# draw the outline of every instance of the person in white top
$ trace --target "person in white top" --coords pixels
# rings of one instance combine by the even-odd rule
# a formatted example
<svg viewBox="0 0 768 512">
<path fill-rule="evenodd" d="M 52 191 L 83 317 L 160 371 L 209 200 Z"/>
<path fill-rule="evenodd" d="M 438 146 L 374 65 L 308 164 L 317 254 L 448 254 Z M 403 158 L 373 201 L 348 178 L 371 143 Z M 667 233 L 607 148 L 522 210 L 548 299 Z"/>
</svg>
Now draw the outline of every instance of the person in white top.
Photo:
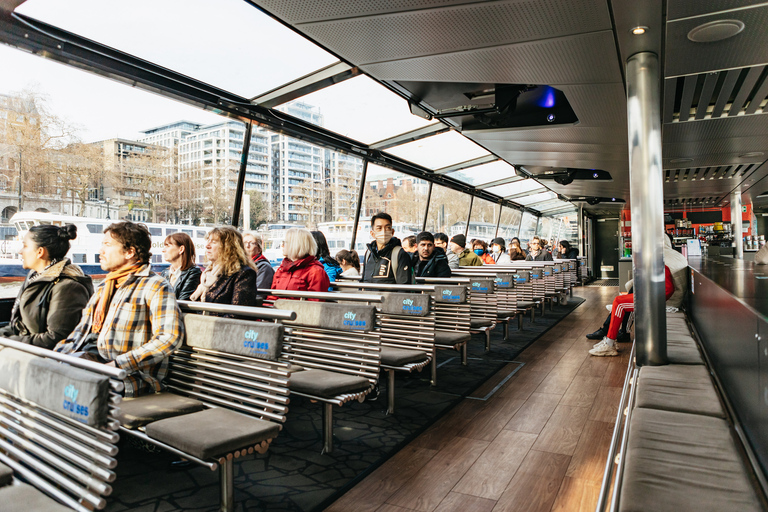
<svg viewBox="0 0 768 512">
<path fill-rule="evenodd" d="M 510 256 L 506 252 L 505 245 L 505 241 L 502 237 L 497 237 L 492 240 L 491 245 L 491 255 L 494 260 L 496 264 L 510 264 L 511 262 Z"/>
<path fill-rule="evenodd" d="M 360 262 L 358 254 L 353 250 L 341 250 L 336 254 L 335 259 L 339 263 L 343 270 L 340 277 L 349 278 L 358 278 L 361 276 L 360 271 Z"/>
</svg>

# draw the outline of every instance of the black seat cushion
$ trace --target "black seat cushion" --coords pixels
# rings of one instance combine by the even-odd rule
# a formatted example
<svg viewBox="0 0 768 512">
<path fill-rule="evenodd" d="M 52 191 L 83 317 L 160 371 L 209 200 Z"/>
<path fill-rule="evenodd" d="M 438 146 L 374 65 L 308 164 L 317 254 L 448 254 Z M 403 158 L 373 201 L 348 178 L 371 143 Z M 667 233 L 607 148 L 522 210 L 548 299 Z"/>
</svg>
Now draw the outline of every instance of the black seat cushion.
<svg viewBox="0 0 768 512">
<path fill-rule="evenodd" d="M 641 368 L 639 376 L 637 392 L 637 407 L 706 415 L 725 419 L 725 414 L 707 370 L 703 365 L 666 365 L 656 367 L 646 366 Z"/>
<path fill-rule="evenodd" d="M 275 437 L 279 431 L 278 424 L 249 416 L 224 408 L 214 408 L 182 416 L 169 418 L 151 423 L 146 427 L 146 434 L 151 438 L 167 444 L 201 459 L 206 459 L 227 454 L 235 450 L 245 448 Z"/>
<path fill-rule="evenodd" d="M 396 348 L 385 346 L 381 346 L 381 362 L 382 366 L 399 367 L 412 363 L 422 362 L 428 359 L 426 353 L 422 351 Z"/>
<path fill-rule="evenodd" d="M 651 511 L 657 512 L 702 511 L 757 511 L 761 508 L 726 421 L 708 416 L 639 408 L 632 412 L 629 442 L 620 498 L 620 512 Z"/>
<path fill-rule="evenodd" d="M 511 317 L 515 315 L 515 311 L 509 310 L 505 310 L 501 311 L 497 311 L 497 317 L 500 318 L 504 318 Z"/>
<path fill-rule="evenodd" d="M 536 303 L 529 301 L 518 301 L 516 305 L 517 309 L 525 309 L 533 307 Z"/>
<path fill-rule="evenodd" d="M 470 324 L 470 329 L 482 329 L 490 327 L 493 325 L 493 321 L 486 319 L 471 319 Z"/>
<path fill-rule="evenodd" d="M 135 429 L 149 423 L 167 418 L 188 414 L 203 410 L 205 406 L 199 401 L 171 393 L 166 392 L 138 397 L 133 399 L 124 399 L 120 405 L 120 413 L 117 418 L 125 428 Z"/>
<path fill-rule="evenodd" d="M 445 346 L 456 347 L 471 340 L 471 335 L 466 332 L 444 331 L 435 331 L 435 344 L 439 346 Z"/>
<path fill-rule="evenodd" d="M 363 377 L 316 369 L 309 369 L 291 375 L 289 382 L 289 389 L 293 392 L 302 393 L 310 395 L 331 398 L 341 394 L 360 392 L 367 390 L 371 385 L 370 381 Z"/>
<path fill-rule="evenodd" d="M 0 488 L 0 509 L 4 512 L 73 512 L 71 509 L 60 504 L 32 486 L 23 483 L 18 485 L 10 485 Z"/>
<path fill-rule="evenodd" d="M 11 482 L 13 474 L 13 470 L 4 464 L 0 463 L 0 487 L 8 484 Z"/>
</svg>

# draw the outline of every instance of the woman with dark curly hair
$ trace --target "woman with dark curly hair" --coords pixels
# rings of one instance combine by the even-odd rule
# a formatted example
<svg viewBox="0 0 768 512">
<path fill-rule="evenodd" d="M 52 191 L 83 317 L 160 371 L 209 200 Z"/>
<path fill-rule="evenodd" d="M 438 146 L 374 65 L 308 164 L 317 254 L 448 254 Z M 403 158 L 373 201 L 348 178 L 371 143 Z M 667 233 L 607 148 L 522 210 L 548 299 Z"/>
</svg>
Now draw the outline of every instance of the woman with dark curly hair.
<svg viewBox="0 0 768 512">
<path fill-rule="evenodd" d="M 206 257 L 209 263 L 207 268 L 203 272 L 200 279 L 200 284 L 195 292 L 191 295 L 190 300 L 197 301 L 247 306 L 256 306 L 257 272 L 251 259 L 246 255 L 241 234 L 232 227 L 226 226 L 212 229 L 206 237 Z"/>
<path fill-rule="evenodd" d="M 22 258 L 23 267 L 30 270 L 19 292 L 13 307 L 10 324 L 0 329 L 0 336 L 49 349 L 53 348 L 57 342 L 67 337 L 79 323 L 84 309 L 93 293 L 93 285 L 90 277 L 86 276 L 80 268 L 65 257 L 70 248 L 70 240 L 77 237 L 77 227 L 71 224 L 60 227 L 51 225 L 40 225 L 30 228 L 24 239 L 20 254 Z"/>
</svg>

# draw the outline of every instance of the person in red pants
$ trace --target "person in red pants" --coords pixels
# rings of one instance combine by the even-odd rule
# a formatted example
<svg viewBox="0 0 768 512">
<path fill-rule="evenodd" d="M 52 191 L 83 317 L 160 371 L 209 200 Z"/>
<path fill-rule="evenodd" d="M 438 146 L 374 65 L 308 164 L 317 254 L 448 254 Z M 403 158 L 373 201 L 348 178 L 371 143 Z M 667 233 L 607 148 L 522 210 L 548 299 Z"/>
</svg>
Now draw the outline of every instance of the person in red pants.
<svg viewBox="0 0 768 512">
<path fill-rule="evenodd" d="M 614 299 L 611 311 L 609 328 L 607 333 L 603 340 L 593 346 L 589 353 L 594 356 L 614 356 L 618 355 L 618 349 L 616 345 L 616 341 L 624 316 L 634 311 L 634 294 L 630 293 L 623 295 L 619 295 Z M 675 287 L 670 269 L 665 265 L 665 300 L 669 298 L 675 291 Z"/>
</svg>

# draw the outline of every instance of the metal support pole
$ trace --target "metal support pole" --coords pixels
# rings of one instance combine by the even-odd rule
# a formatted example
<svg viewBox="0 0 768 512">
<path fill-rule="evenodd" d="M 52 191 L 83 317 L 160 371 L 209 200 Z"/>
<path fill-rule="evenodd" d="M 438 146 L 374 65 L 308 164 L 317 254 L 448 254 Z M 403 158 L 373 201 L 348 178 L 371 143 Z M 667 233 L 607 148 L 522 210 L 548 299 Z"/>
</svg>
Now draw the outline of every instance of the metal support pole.
<svg viewBox="0 0 768 512">
<path fill-rule="evenodd" d="M 472 209 L 473 208 L 474 196 L 470 196 L 470 202 L 468 215 L 467 220 L 467 222 L 464 235 L 465 235 L 465 239 L 468 235 L 469 225 L 470 224 Z"/>
<path fill-rule="evenodd" d="M 233 465 L 233 459 L 225 458 L 224 462 L 220 467 L 220 512 L 227 512 L 234 511 L 235 507 L 234 500 L 234 489 L 233 480 L 234 476 Z"/>
<path fill-rule="evenodd" d="M 662 160 L 659 63 L 657 55 L 649 52 L 640 52 L 628 58 L 626 72 L 631 211 L 633 234 L 634 293 L 636 323 L 637 365 L 663 365 L 668 363 L 667 356 L 665 302 L 665 277 L 663 256 L 664 238 Z"/>
<path fill-rule="evenodd" d="M 437 384 L 437 359 L 436 355 L 437 351 L 433 350 L 432 356 L 431 367 L 431 383 L 430 381 L 431 386 L 436 386 Z"/>
<path fill-rule="evenodd" d="M 356 242 L 357 228 L 358 228 L 361 210 L 364 197 L 365 184 L 367 176 L 368 161 L 364 158 L 362 172 L 360 180 L 360 185 L 357 204 L 350 245 L 350 250 L 354 250 Z"/>
<path fill-rule="evenodd" d="M 733 190 L 730 195 L 731 223 L 731 230 L 735 246 L 734 259 L 743 259 L 743 242 L 742 219 L 742 203 L 740 190 Z"/>
<path fill-rule="evenodd" d="M 240 166 L 238 178 L 234 205 L 231 223 L 233 227 L 238 227 L 243 194 L 244 190 L 244 184 L 246 175 L 252 129 L 252 123 L 248 122 L 245 127 L 244 141 L 242 150 Z"/>
<path fill-rule="evenodd" d="M 323 443 L 322 454 L 329 454 L 333 452 L 333 413 L 332 409 L 333 405 L 330 403 L 323 403 Z"/>
<path fill-rule="evenodd" d="M 503 207 L 502 204 L 499 204 L 499 216 L 498 214 L 496 229 L 494 237 L 498 237 L 499 236 L 498 233 L 499 231 L 501 218 L 502 212 Z"/>
<path fill-rule="evenodd" d="M 393 369 L 387 369 L 388 385 L 388 403 L 387 414 L 394 414 L 395 394 L 395 373 Z"/>
<path fill-rule="evenodd" d="M 518 226 L 517 234 L 515 235 L 518 239 L 521 235 L 521 231 L 522 227 L 523 219 L 525 212 L 521 210 L 521 215 L 520 220 Z M 522 242 L 522 240 L 520 240 L 520 249 L 523 249 Z"/>
<path fill-rule="evenodd" d="M 430 181 L 428 189 L 427 201 L 423 220 L 422 227 L 422 231 L 426 231 L 427 224 L 432 192 L 433 185 Z"/>
</svg>

